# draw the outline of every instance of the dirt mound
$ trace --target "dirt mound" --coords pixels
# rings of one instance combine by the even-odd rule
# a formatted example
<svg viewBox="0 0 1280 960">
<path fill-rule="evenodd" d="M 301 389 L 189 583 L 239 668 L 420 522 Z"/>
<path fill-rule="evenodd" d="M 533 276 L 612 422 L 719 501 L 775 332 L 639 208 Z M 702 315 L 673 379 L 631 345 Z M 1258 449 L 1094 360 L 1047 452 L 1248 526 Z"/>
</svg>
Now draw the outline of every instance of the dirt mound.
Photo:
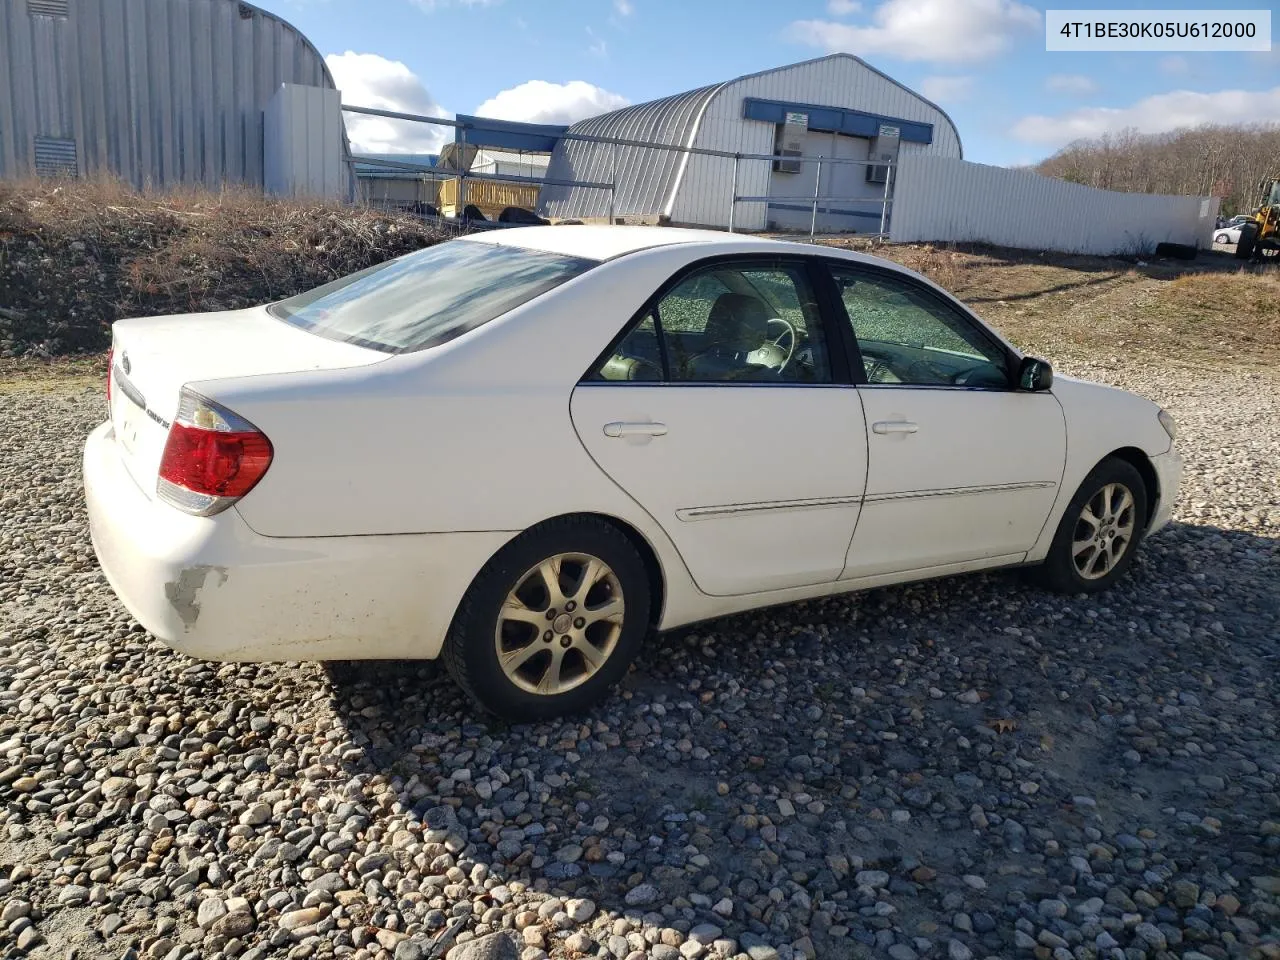
<svg viewBox="0 0 1280 960">
<path fill-rule="evenodd" d="M 410 217 L 313 201 L 282 201 L 244 190 L 139 194 L 116 182 L 25 181 L 0 184 L 0 356 L 46 356 L 106 350 L 111 322 L 124 317 L 240 308 L 279 299 L 381 261 L 443 240 L 445 235 Z"/>
</svg>

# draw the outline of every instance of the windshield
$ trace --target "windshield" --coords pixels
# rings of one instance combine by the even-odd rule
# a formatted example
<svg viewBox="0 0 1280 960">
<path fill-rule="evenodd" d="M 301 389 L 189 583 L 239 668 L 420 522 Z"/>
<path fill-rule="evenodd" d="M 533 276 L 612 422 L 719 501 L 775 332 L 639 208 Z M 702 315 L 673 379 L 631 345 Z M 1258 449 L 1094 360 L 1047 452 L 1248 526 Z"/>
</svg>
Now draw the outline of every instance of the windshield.
<svg viewBox="0 0 1280 960">
<path fill-rule="evenodd" d="M 395 353 L 414 351 L 442 344 L 519 306 L 595 266 L 598 261 L 480 242 L 455 239 L 385 262 L 268 306 L 270 314 L 325 337 Z"/>
</svg>

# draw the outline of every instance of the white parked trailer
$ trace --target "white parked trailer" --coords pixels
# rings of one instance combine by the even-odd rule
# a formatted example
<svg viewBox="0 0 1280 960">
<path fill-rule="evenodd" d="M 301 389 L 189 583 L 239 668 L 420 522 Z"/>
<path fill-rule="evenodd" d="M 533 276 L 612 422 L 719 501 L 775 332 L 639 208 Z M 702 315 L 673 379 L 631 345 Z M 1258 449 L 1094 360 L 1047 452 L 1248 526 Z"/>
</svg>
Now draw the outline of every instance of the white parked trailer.
<svg viewBox="0 0 1280 960">
<path fill-rule="evenodd" d="M 732 225 L 743 230 L 809 229 L 814 195 L 840 199 L 819 202 L 817 229 L 878 231 L 884 193 L 883 166 L 869 178 L 867 164 L 814 163 L 816 157 L 866 161 L 888 149 L 895 155 L 963 156 L 957 127 L 941 108 L 854 56 L 841 53 L 757 73 L 594 117 L 574 124 L 553 152 L 547 175 L 550 180 L 616 184 L 613 191 L 596 187 L 546 185 L 539 195 L 539 213 L 550 217 L 601 218 L 611 215 L 690 225 L 729 227 L 733 196 L 768 198 L 736 203 Z M 744 160 L 649 147 L 644 144 L 700 148 L 736 154 L 772 155 L 781 149 L 798 160 Z M 576 136 L 632 141 L 629 146 L 574 140 Z"/>
</svg>

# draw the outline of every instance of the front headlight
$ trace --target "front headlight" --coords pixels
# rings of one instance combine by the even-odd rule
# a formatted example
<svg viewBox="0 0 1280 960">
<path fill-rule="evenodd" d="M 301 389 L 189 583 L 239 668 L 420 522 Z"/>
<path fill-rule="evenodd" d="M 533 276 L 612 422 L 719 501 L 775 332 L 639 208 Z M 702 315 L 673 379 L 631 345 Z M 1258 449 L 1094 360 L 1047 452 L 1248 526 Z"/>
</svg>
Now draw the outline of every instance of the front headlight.
<svg viewBox="0 0 1280 960">
<path fill-rule="evenodd" d="M 1173 418 L 1167 411 L 1160 409 L 1158 412 L 1158 419 L 1161 425 L 1172 441 L 1176 439 L 1176 424 Z"/>
</svg>

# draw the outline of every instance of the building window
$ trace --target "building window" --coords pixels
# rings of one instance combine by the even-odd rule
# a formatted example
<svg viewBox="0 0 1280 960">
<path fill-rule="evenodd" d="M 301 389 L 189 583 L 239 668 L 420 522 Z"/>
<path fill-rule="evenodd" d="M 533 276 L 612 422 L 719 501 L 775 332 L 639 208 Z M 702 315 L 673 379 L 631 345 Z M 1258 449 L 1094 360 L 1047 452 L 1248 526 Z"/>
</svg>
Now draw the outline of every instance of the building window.
<svg viewBox="0 0 1280 960">
<path fill-rule="evenodd" d="M 75 139 L 37 136 L 34 138 L 35 154 L 35 172 L 42 177 L 65 176 L 78 176 L 77 147 Z"/>
<path fill-rule="evenodd" d="M 28 15 L 34 16 L 67 19 L 69 15 L 68 0 L 27 0 Z"/>
</svg>

